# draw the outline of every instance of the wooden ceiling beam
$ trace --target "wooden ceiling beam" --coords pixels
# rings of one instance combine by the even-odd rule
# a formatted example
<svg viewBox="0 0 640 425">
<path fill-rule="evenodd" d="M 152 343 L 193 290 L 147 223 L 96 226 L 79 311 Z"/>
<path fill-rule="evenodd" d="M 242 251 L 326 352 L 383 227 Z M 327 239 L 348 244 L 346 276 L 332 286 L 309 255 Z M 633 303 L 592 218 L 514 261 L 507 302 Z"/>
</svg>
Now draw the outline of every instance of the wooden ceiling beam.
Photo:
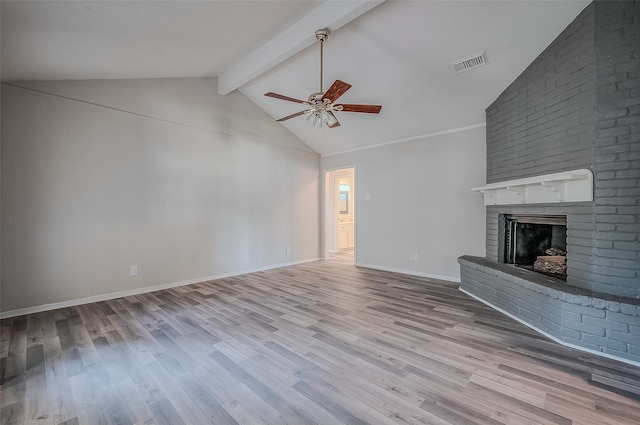
<svg viewBox="0 0 640 425">
<path fill-rule="evenodd" d="M 317 29 L 324 28 L 334 31 L 367 12 L 386 0 L 365 0 L 345 1 L 327 0 L 311 12 L 238 62 L 227 68 L 223 73 L 218 76 L 218 92 L 223 95 L 227 94 L 247 83 L 300 51 L 316 42 L 314 33 Z"/>
</svg>

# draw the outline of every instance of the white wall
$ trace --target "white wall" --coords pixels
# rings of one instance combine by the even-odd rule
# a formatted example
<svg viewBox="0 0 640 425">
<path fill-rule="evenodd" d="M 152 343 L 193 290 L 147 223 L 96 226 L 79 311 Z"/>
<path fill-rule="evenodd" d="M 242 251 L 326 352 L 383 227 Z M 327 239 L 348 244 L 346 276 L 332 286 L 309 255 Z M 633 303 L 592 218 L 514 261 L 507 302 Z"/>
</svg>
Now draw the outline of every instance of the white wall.
<svg viewBox="0 0 640 425">
<path fill-rule="evenodd" d="M 319 156 L 237 92 L 224 97 L 216 94 L 216 79 L 162 79 L 154 80 L 134 80 L 15 83 L 28 89 L 2 85 L 2 279 L 0 308 L 4 315 L 9 311 L 126 291 L 139 291 L 143 288 L 230 274 L 312 259 L 319 258 Z M 129 277 L 131 264 L 140 267 L 138 276 Z"/>
<path fill-rule="evenodd" d="M 485 209 L 481 195 L 470 192 L 470 188 L 485 184 L 485 128 L 481 127 L 473 129 L 346 153 L 322 157 L 321 164 L 322 169 L 329 169 L 357 165 L 356 182 L 356 261 L 357 265 L 459 281 L 458 257 L 465 254 L 485 256 Z M 419 262 L 410 259 L 410 253 L 418 253 Z M 372 199 L 365 200 L 368 193 Z"/>
</svg>

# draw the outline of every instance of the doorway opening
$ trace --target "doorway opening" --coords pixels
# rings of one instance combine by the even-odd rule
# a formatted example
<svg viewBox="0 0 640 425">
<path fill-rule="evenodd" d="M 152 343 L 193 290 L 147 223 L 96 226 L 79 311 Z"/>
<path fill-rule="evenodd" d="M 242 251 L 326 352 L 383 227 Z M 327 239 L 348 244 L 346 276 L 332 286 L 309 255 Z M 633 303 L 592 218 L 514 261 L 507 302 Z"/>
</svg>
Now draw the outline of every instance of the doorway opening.
<svg viewBox="0 0 640 425">
<path fill-rule="evenodd" d="M 324 194 L 325 201 L 324 222 L 324 256 L 325 260 L 349 264 L 355 264 L 355 230 L 356 226 L 355 217 L 355 167 L 325 171 Z"/>
</svg>

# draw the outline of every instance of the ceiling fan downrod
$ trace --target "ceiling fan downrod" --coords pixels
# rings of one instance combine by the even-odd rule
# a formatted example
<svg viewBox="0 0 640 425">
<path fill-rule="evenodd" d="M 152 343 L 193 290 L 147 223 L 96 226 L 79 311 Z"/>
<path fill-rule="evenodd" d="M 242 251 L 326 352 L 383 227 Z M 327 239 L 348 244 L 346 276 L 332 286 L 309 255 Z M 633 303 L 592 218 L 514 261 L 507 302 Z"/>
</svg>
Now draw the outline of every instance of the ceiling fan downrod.
<svg viewBox="0 0 640 425">
<path fill-rule="evenodd" d="M 315 35 L 316 39 L 320 42 L 320 88 L 319 93 L 324 93 L 323 86 L 323 45 L 324 41 L 328 40 L 330 36 L 329 29 L 320 29 L 315 31 Z"/>
</svg>

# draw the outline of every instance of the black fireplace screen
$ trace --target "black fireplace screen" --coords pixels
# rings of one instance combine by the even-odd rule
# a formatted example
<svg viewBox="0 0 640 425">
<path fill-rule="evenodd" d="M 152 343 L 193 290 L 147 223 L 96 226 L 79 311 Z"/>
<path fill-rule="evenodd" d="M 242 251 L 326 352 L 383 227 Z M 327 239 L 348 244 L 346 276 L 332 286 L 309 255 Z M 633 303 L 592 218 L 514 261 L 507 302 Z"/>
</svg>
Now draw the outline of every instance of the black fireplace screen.
<svg viewBox="0 0 640 425">
<path fill-rule="evenodd" d="M 566 256 L 566 216 L 536 215 L 505 215 L 505 255 L 504 262 L 521 266 L 533 266 L 538 257 L 561 254 Z"/>
</svg>

